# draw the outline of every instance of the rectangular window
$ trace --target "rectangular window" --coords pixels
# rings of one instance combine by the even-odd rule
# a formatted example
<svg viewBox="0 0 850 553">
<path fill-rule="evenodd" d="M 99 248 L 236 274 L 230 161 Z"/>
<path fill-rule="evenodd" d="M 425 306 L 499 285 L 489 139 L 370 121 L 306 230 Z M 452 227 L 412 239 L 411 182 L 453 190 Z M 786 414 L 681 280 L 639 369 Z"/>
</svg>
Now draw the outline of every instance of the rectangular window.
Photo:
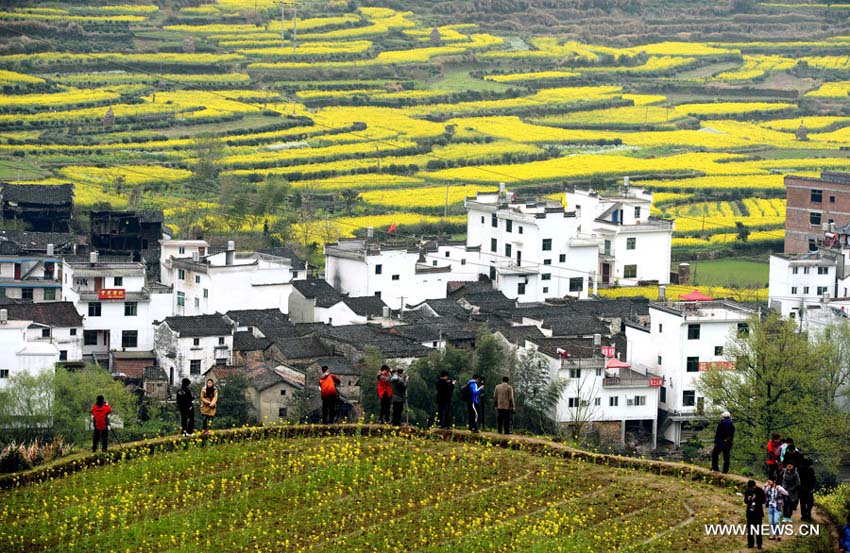
<svg viewBox="0 0 850 553">
<path fill-rule="evenodd" d="M 382 264 L 376 264 L 375 267 L 375 274 L 377 275 L 381 275 L 382 273 Z"/>
<path fill-rule="evenodd" d="M 519 234 L 523 234 L 523 226 L 520 225 L 518 228 L 518 232 Z"/>
<path fill-rule="evenodd" d="M 831 203 L 835 203 L 836 199 L 835 201 L 835 196 L 830 196 L 829 198 L 829 202 Z"/>
<path fill-rule="evenodd" d="M 178 279 L 181 280 L 185 280 L 185 270 L 181 269 L 178 269 Z"/>
<path fill-rule="evenodd" d="M 550 265 L 552 264 L 552 260 L 550 259 L 544 259 L 543 264 L 544 265 Z"/>
<path fill-rule="evenodd" d="M 601 377 L 602 375 L 602 370 L 601 368 L 597 368 L 596 370 L 595 368 L 595 376 L 597 377 Z"/>
<path fill-rule="evenodd" d="M 70 335 L 72 336 L 76 336 L 77 334 L 77 329 L 75 328 L 71 328 L 70 331 Z"/>
<path fill-rule="evenodd" d="M 374 291 L 374 296 L 380 299 L 382 294 L 381 291 L 376 291 L 375 293 Z"/>
<path fill-rule="evenodd" d="M 511 244 L 505 244 L 505 257 L 511 257 L 512 253 L 512 248 Z"/>
<path fill-rule="evenodd" d="M 749 330 L 748 323 L 742 322 L 743 323 L 738 323 L 737 328 L 737 333 L 739 336 L 750 333 L 749 332 Z"/>
<path fill-rule="evenodd" d="M 278 411 L 279 418 L 285 418 L 287 415 L 287 407 L 279 407 L 279 413 Z"/>
<path fill-rule="evenodd" d="M 559 257 L 559 263 L 564 263 L 566 260 L 566 255 L 564 254 L 560 254 Z"/>
<path fill-rule="evenodd" d="M 663 332 L 663 324 L 659 323 L 658 326 L 658 332 L 661 333 Z"/>
<path fill-rule="evenodd" d="M 138 331 L 134 330 L 129 330 L 125 331 L 122 331 L 122 348 L 133 348 L 137 347 L 138 343 Z"/>
<path fill-rule="evenodd" d="M 686 357 L 686 372 L 699 372 L 699 357 Z"/>
<path fill-rule="evenodd" d="M 810 192 L 810 201 L 813 203 L 822 203 L 823 191 L 821 190 L 816 189 L 812 189 Z"/>
<path fill-rule="evenodd" d="M 491 226 L 494 228 L 498 228 L 498 219 L 496 214 L 492 214 L 491 217 Z"/>
<path fill-rule="evenodd" d="M 575 277 L 569 279 L 569 292 L 579 292 L 583 291 L 584 277 Z"/>
<path fill-rule="evenodd" d="M 497 252 L 498 247 L 498 243 L 496 238 L 491 238 L 490 248 L 491 252 Z"/>
<path fill-rule="evenodd" d="M 618 405 L 618 396 L 611 396 L 613 397 L 609 397 L 609 407 L 617 407 Z"/>
<path fill-rule="evenodd" d="M 50 336 L 50 329 L 48 328 L 44 328 L 41 333 L 43 338 L 49 338 Z"/>
<path fill-rule="evenodd" d="M 824 286 L 820 287 L 817 287 L 817 294 L 818 296 L 822 296 L 826 294 L 828 290 L 828 287 Z"/>
<path fill-rule="evenodd" d="M 666 387 L 662 386 L 659 393 L 659 398 L 660 402 L 665 403 L 666 403 Z"/>
<path fill-rule="evenodd" d="M 803 288 L 803 293 L 804 295 L 809 294 L 809 288 L 810 287 L 806 286 L 804 287 Z"/>
<path fill-rule="evenodd" d="M 506 232 L 511 233 L 512 231 L 512 220 L 508 220 L 510 219 L 506 220 Z"/>
<path fill-rule="evenodd" d="M 700 324 L 688 324 L 688 340 L 696 340 L 700 339 L 701 329 Z"/>
<path fill-rule="evenodd" d="M 636 238 L 627 238 L 626 247 L 627 250 L 635 250 L 636 248 Z"/>
<path fill-rule="evenodd" d="M 203 296 L 204 298 L 208 298 L 209 296 L 208 289 L 204 288 L 206 289 L 203 289 Z"/>
<path fill-rule="evenodd" d="M 280 392 L 280 396 L 286 396 L 287 389 L 281 389 Z"/>
<path fill-rule="evenodd" d="M 723 354 L 723 346 L 715 346 L 714 351 L 714 355 L 717 356 L 722 356 Z"/>
<path fill-rule="evenodd" d="M 0 298 L 6 298 L 6 288 L 0 288 Z"/>
<path fill-rule="evenodd" d="M 227 365 L 227 359 L 225 358 L 216 358 L 215 361 L 216 365 L 225 366 Z"/>
<path fill-rule="evenodd" d="M 391 278 L 392 281 L 399 281 L 400 279 L 400 275 L 396 274 L 393 274 Z"/>
<path fill-rule="evenodd" d="M 594 399 L 594 406 L 597 407 L 601 406 L 601 398 L 597 397 L 595 398 Z"/>
<path fill-rule="evenodd" d="M 179 254 L 185 254 L 185 247 L 179 247 L 178 250 Z"/>
<path fill-rule="evenodd" d="M 526 291 L 526 284 L 524 283 L 518 283 L 517 291 L 518 295 L 524 295 Z"/>
<path fill-rule="evenodd" d="M 818 274 L 821 275 L 828 275 L 829 273 L 829 267 L 818 267 Z"/>
<path fill-rule="evenodd" d="M 551 251 L 552 249 L 552 239 L 542 239 L 542 250 L 545 251 Z"/>
<path fill-rule="evenodd" d="M 57 299 L 56 298 L 56 289 L 54 288 L 46 288 L 43 292 L 43 298 L 45 301 L 49 301 Z"/>
<path fill-rule="evenodd" d="M 688 407 L 693 407 L 695 404 L 695 391 L 689 391 L 685 390 L 687 391 L 683 391 L 683 406 Z"/>
<path fill-rule="evenodd" d="M 200 305 L 200 299 L 196 297 L 195 297 L 193 301 L 194 307 L 197 309 L 199 309 Z"/>
<path fill-rule="evenodd" d="M 123 286 L 123 277 L 114 277 L 113 279 L 114 285 L 115 287 L 119 287 Z"/>
<path fill-rule="evenodd" d="M 798 289 L 795 285 L 794 287 L 791 287 L 791 293 L 792 295 L 796 295 L 798 291 Z"/>
<path fill-rule="evenodd" d="M 662 365 L 662 356 L 658 355 L 660 356 L 657 356 L 657 363 L 659 366 Z"/>
<path fill-rule="evenodd" d="M 568 407 L 571 408 L 575 408 L 579 406 L 579 398 L 577 397 L 572 397 L 568 398 Z"/>
<path fill-rule="evenodd" d="M 635 207 L 634 210 L 634 218 L 636 219 L 640 219 L 641 215 L 641 208 L 639 207 Z"/>
<path fill-rule="evenodd" d="M 29 300 L 33 300 L 34 298 L 34 292 L 32 288 L 23 288 L 22 291 L 22 299 Z"/>
<path fill-rule="evenodd" d="M 624 278 L 636 278 L 637 272 L 637 265 L 633 264 L 634 265 L 624 265 Z"/>
<path fill-rule="evenodd" d="M 177 307 L 181 307 L 185 306 L 185 293 L 183 292 L 178 291 L 177 294 Z"/>
<path fill-rule="evenodd" d="M 466 259 L 464 258 L 465 259 L 461 259 L 461 266 L 466 265 Z"/>
<path fill-rule="evenodd" d="M 815 225 L 819 225 L 821 224 L 821 220 L 822 214 L 819 212 L 810 212 L 810 224 Z"/>
<path fill-rule="evenodd" d="M 84 345 L 89 346 L 94 346 L 98 345 L 97 335 L 97 331 L 91 330 L 84 330 Z"/>
<path fill-rule="evenodd" d="M 10 374 L 10 370 L 8 369 L 0 369 L 0 379 L 8 379 Z"/>
<path fill-rule="evenodd" d="M 799 267 L 795 267 L 797 266 L 793 267 L 792 268 L 792 273 L 793 275 L 797 275 L 799 271 Z"/>
<path fill-rule="evenodd" d="M 193 346 L 199 346 L 200 344 L 200 339 L 198 338 L 193 338 Z"/>
<path fill-rule="evenodd" d="M 551 279 L 551 273 L 543 273 L 541 276 L 541 280 L 546 281 L 550 281 Z"/>
<path fill-rule="evenodd" d="M 570 369 L 569 372 L 569 378 L 572 379 L 576 379 L 581 378 L 581 369 Z"/>
<path fill-rule="evenodd" d="M 547 287 L 543 287 L 543 292 L 544 294 L 548 294 L 549 290 L 549 288 Z"/>
<path fill-rule="evenodd" d="M 803 273 L 807 275 L 810 274 L 810 267 L 804 267 L 803 269 Z"/>
<path fill-rule="evenodd" d="M 200 375 L 201 373 L 201 361 L 199 360 L 190 360 L 190 374 L 193 375 Z"/>
<path fill-rule="evenodd" d="M 67 350 L 60 350 L 60 361 L 67 361 L 68 357 L 68 353 Z"/>
<path fill-rule="evenodd" d="M 124 316 L 137 316 L 138 312 L 138 302 L 124 302 Z"/>
<path fill-rule="evenodd" d="M 225 337 L 218 337 L 218 344 L 220 345 L 224 345 L 225 343 Z"/>
<path fill-rule="evenodd" d="M 101 302 L 89 302 L 88 305 L 88 316 L 93 317 L 97 317 L 101 316 Z"/>
<path fill-rule="evenodd" d="M 199 275 L 196 275 L 194 280 L 196 284 L 200 284 L 200 280 L 201 280 Z"/>
<path fill-rule="evenodd" d="M 645 406 L 646 404 L 646 396 L 635 396 L 633 402 L 634 406 Z"/>
<path fill-rule="evenodd" d="M 448 251 L 445 252 L 445 257 L 448 258 L 450 257 L 450 252 Z"/>
</svg>

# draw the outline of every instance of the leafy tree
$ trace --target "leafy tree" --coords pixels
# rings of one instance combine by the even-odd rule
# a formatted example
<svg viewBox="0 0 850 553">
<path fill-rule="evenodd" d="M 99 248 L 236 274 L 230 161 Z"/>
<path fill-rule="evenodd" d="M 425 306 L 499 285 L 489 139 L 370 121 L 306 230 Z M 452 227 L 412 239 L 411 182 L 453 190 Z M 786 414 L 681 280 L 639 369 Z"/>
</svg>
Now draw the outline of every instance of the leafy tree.
<svg viewBox="0 0 850 553">
<path fill-rule="evenodd" d="M 470 364 L 470 352 L 453 348 L 449 346 L 442 350 L 437 350 L 427 357 L 414 362 L 410 368 L 411 375 L 409 401 L 412 415 L 416 416 L 417 424 L 423 427 L 433 425 L 436 413 L 436 383 L 442 371 L 448 371 L 450 379 L 457 379 L 456 392 L 452 404 L 454 423 L 462 425 L 466 415 L 466 408 L 459 399 L 459 389 L 472 375 Z"/>
<path fill-rule="evenodd" d="M 384 358 L 382 352 L 373 346 L 366 346 L 364 350 L 364 355 L 360 362 L 361 376 L 360 380 L 361 392 L 361 397 L 360 399 L 364 417 L 367 421 L 373 418 L 377 420 L 380 412 L 380 403 L 377 394 L 377 374 L 380 368 L 384 363 Z"/>
<path fill-rule="evenodd" d="M 742 242 L 746 242 L 749 236 L 750 231 L 745 224 L 740 221 L 736 221 L 735 224 L 736 226 L 737 240 Z"/>
<path fill-rule="evenodd" d="M 520 356 L 517 363 L 513 366 L 510 377 L 513 383 L 517 408 L 515 423 L 517 427 L 523 427 L 534 432 L 547 432 L 554 430 L 554 417 L 556 408 L 564 391 L 567 387 L 568 381 L 558 378 L 553 378 L 546 358 L 537 351 L 525 351 Z M 577 409 L 576 413 L 582 412 L 573 423 L 574 437 L 578 437 L 592 418 L 592 413 Z M 587 390 L 583 393 L 579 388 L 577 397 L 590 397 Z M 585 380 L 579 379 L 575 382 L 582 382 Z"/>
<path fill-rule="evenodd" d="M 250 385 L 244 374 L 234 373 L 220 379 L 216 383 L 219 394 L 214 425 L 220 428 L 236 427 L 258 422 L 251 414 L 252 405 L 245 393 Z"/>
<path fill-rule="evenodd" d="M 843 320 L 841 322 L 829 325 L 821 332 L 814 337 L 815 343 L 826 349 L 826 358 L 822 374 L 822 385 L 825 397 L 840 406 L 844 406 L 846 413 L 850 394 L 850 322 Z"/>
<path fill-rule="evenodd" d="M 190 182 L 194 187 L 210 189 L 210 187 L 214 188 L 218 178 L 220 169 L 218 164 L 223 156 L 224 149 L 222 143 L 218 138 L 211 136 L 198 136 L 193 139 L 192 146 L 192 158 L 195 160 L 191 167 L 192 175 Z"/>
</svg>

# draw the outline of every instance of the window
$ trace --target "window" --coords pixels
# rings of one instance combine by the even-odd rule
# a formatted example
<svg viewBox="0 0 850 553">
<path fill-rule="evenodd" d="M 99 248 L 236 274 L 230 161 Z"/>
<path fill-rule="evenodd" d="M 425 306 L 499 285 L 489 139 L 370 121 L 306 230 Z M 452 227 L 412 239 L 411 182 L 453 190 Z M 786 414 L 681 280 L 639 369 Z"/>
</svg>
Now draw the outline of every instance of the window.
<svg viewBox="0 0 850 553">
<path fill-rule="evenodd" d="M 495 213 L 491 215 L 491 226 L 494 228 L 498 228 L 498 221 L 497 216 Z"/>
<path fill-rule="evenodd" d="M 569 372 L 569 378 L 572 379 L 576 379 L 581 378 L 581 369 L 570 369 Z"/>
<path fill-rule="evenodd" d="M 645 406 L 646 404 L 646 396 L 635 396 L 634 398 L 633 405 L 636 406 Z"/>
<path fill-rule="evenodd" d="M 287 391 L 286 389 L 281 389 L 280 392 L 280 396 L 285 396 Z"/>
<path fill-rule="evenodd" d="M 618 396 L 613 396 L 609 398 L 609 407 L 617 407 L 618 405 Z"/>
<path fill-rule="evenodd" d="M 518 295 L 524 295 L 526 291 L 526 284 L 524 283 L 518 283 L 517 291 Z"/>
<path fill-rule="evenodd" d="M 543 264 L 544 265 L 551 265 L 552 261 L 551 259 L 544 259 Z"/>
<path fill-rule="evenodd" d="M 579 292 L 583 291 L 584 279 L 583 277 L 575 277 L 569 279 L 569 292 Z"/>
<path fill-rule="evenodd" d="M 190 360 L 190 374 L 193 375 L 197 375 L 201 374 L 201 361 L 199 360 Z"/>
<path fill-rule="evenodd" d="M 51 333 L 49 328 L 44 328 L 41 333 L 42 335 L 42 337 L 49 338 Z"/>
<path fill-rule="evenodd" d="M 484 224 L 485 222 L 485 217 L 483 216 L 481 216 L 481 224 Z"/>
<path fill-rule="evenodd" d="M 445 252 L 445 257 L 448 258 L 450 257 L 450 252 L 448 251 Z"/>
<path fill-rule="evenodd" d="M 803 294 L 809 294 L 809 288 L 810 287 L 807 286 L 803 287 Z"/>
<path fill-rule="evenodd" d="M 699 372 L 699 357 L 686 357 L 686 372 Z"/>
<path fill-rule="evenodd" d="M 700 339 L 700 331 L 701 329 L 699 324 L 688 324 L 688 340 L 696 340 Z"/>
<path fill-rule="evenodd" d="M 198 338 L 193 338 L 193 346 L 199 346 L 200 344 L 200 339 Z"/>
<path fill-rule="evenodd" d="M 374 296 L 380 299 L 381 297 L 381 291 L 376 291 L 374 294 Z"/>
<path fill-rule="evenodd" d="M 796 267 L 796 266 L 792 268 L 792 273 L 793 275 L 797 275 L 799 271 L 799 267 Z"/>
<path fill-rule="evenodd" d="M 596 370 L 595 368 L 595 376 L 597 377 L 601 377 L 602 375 L 602 370 L 601 368 L 597 368 Z"/>
<path fill-rule="evenodd" d="M 491 266 L 489 270 L 489 277 L 491 281 L 495 281 L 496 279 L 496 268 Z"/>
<path fill-rule="evenodd" d="M 23 288 L 22 291 L 22 299 L 29 300 L 33 300 L 34 298 L 34 292 L 32 288 Z"/>
<path fill-rule="evenodd" d="M 88 316 L 93 317 L 97 317 L 101 316 L 101 302 L 90 302 L 88 305 Z"/>
<path fill-rule="evenodd" d="M 810 267 L 804 267 L 803 270 L 804 274 L 810 274 Z"/>
<path fill-rule="evenodd" d="M 47 288 L 43 290 L 43 299 L 46 301 L 55 300 L 56 298 L 56 289 L 54 288 Z"/>
<path fill-rule="evenodd" d="M 504 249 L 505 253 L 505 257 L 511 257 L 512 252 L 512 248 L 511 244 L 505 244 L 505 248 Z"/>
<path fill-rule="evenodd" d="M 660 356 L 657 356 L 657 363 L 659 366 L 662 365 L 662 356 L 658 355 Z"/>
<path fill-rule="evenodd" d="M 196 297 L 195 297 L 193 301 L 194 307 L 197 309 L 199 309 L 200 305 L 200 299 Z"/>
<path fill-rule="evenodd" d="M 518 226 L 518 232 L 519 234 L 523 234 L 523 226 L 519 225 L 521 226 Z"/>
<path fill-rule="evenodd" d="M 226 358 L 216 358 L 215 361 L 216 365 L 226 366 L 228 364 Z"/>
<path fill-rule="evenodd" d="M 824 286 L 820 287 L 817 287 L 817 294 L 818 296 L 822 296 L 826 294 L 828 290 L 828 287 Z"/>
<path fill-rule="evenodd" d="M 636 278 L 637 272 L 637 265 L 633 264 L 634 265 L 625 265 L 623 274 L 624 278 Z"/>
<path fill-rule="evenodd" d="M 601 406 L 601 398 L 597 397 L 595 398 L 594 399 L 594 406 L 597 407 Z"/>
<path fill-rule="evenodd" d="M 6 289 L 4 288 L 0 288 L 0 298 L 5 298 L 6 296 Z"/>
<path fill-rule="evenodd" d="M 639 207 L 635 207 L 634 210 L 634 218 L 636 219 L 640 219 L 641 215 L 641 208 Z"/>
<path fill-rule="evenodd" d="M 566 255 L 564 254 L 560 254 L 559 257 L 559 263 L 564 263 L 566 260 Z"/>
<path fill-rule="evenodd" d="M 98 345 L 97 335 L 97 331 L 91 330 L 84 330 L 84 346 L 94 346 Z"/>
<path fill-rule="evenodd" d="M 829 202 L 831 203 L 835 203 L 836 200 L 834 195 L 831 195 L 829 198 Z"/>
<path fill-rule="evenodd" d="M 550 281 L 551 279 L 551 273 L 543 273 L 541 276 L 541 280 L 546 281 Z"/>
<path fill-rule="evenodd" d="M 511 233 L 512 231 L 512 220 L 508 220 L 510 219 L 506 220 L 506 232 Z"/>
<path fill-rule="evenodd" d="M 194 279 L 196 284 L 200 284 L 200 280 L 201 280 L 199 275 L 195 275 L 195 279 Z"/>
<path fill-rule="evenodd" d="M 828 275 L 829 273 L 829 267 L 818 267 L 818 274 L 821 275 Z"/>
<path fill-rule="evenodd" d="M 218 337 L 218 344 L 220 345 L 224 345 L 225 343 L 225 337 Z"/>
<path fill-rule="evenodd" d="M 137 316 L 138 312 L 138 306 L 137 302 L 124 302 L 124 316 Z"/>
<path fill-rule="evenodd" d="M 376 264 L 375 269 L 375 274 L 377 275 L 381 275 L 382 273 L 382 264 Z"/>
<path fill-rule="evenodd" d="M 491 252 L 497 252 L 498 246 L 497 247 L 498 243 L 496 238 L 491 238 L 490 248 Z"/>
<path fill-rule="evenodd" d="M 543 239 L 542 242 L 542 250 L 545 251 L 551 251 L 552 249 L 552 239 Z"/>
<path fill-rule="evenodd" d="M 461 266 L 466 265 L 466 259 L 464 258 L 465 259 L 461 259 Z"/>
<path fill-rule="evenodd" d="M 796 295 L 798 290 L 799 289 L 795 286 L 793 287 L 791 287 L 791 293 L 792 295 Z"/>
<path fill-rule="evenodd" d="M 181 280 L 185 280 L 185 270 L 181 269 L 178 269 L 178 279 Z"/>
<path fill-rule="evenodd" d="M 575 408 L 579 406 L 579 398 L 577 397 L 572 397 L 568 398 L 568 407 L 571 408 Z"/>
<path fill-rule="evenodd" d="M 60 356 L 59 360 L 62 361 L 67 361 L 68 357 L 67 352 L 67 350 L 60 350 Z"/>
<path fill-rule="evenodd" d="M 203 296 L 204 298 L 208 298 L 209 296 L 208 289 L 204 288 L 203 291 Z"/>
<path fill-rule="evenodd" d="M 278 414 L 280 418 L 285 418 L 287 415 L 287 407 L 279 407 L 279 411 Z"/>
<path fill-rule="evenodd" d="M 179 254 L 185 254 L 185 247 L 179 247 L 178 250 Z"/>
<path fill-rule="evenodd" d="M 809 247 L 809 251 L 813 252 L 818 250 L 818 247 L 815 239 L 809 239 L 808 243 Z"/>
<path fill-rule="evenodd" d="M 400 275 L 396 274 L 393 274 L 391 278 L 392 281 L 399 281 L 400 279 Z"/>
<path fill-rule="evenodd" d="M 71 328 L 70 331 L 70 335 L 72 336 L 76 336 L 77 334 L 77 329 L 75 328 Z"/>
<path fill-rule="evenodd" d="M 178 291 L 177 294 L 177 307 L 181 307 L 185 306 L 185 293 L 183 292 Z"/>
<path fill-rule="evenodd" d="M 660 402 L 665 403 L 666 403 L 666 387 L 662 386 L 659 393 L 659 398 Z"/>
<path fill-rule="evenodd" d="M 9 377 L 10 372 L 9 369 L 0 369 L 0 379 L 8 379 Z"/>
<path fill-rule="evenodd" d="M 627 238 L 626 245 L 626 249 L 629 250 L 635 250 L 636 248 L 636 238 Z"/>
<path fill-rule="evenodd" d="M 130 330 L 126 331 L 122 331 L 122 348 L 133 348 L 137 347 L 138 343 L 138 331 L 134 330 Z"/>
<path fill-rule="evenodd" d="M 123 286 L 123 277 L 114 277 L 113 279 L 114 285 L 115 287 L 119 287 Z"/>
<path fill-rule="evenodd" d="M 693 407 L 695 404 L 695 391 L 689 391 L 685 390 L 687 391 L 683 391 L 683 406 L 688 407 Z"/>
<path fill-rule="evenodd" d="M 821 190 L 816 189 L 812 189 L 810 192 L 810 201 L 813 203 L 822 203 L 823 191 Z"/>
<path fill-rule="evenodd" d="M 547 287 L 543 287 L 543 293 L 546 294 L 549 292 L 549 288 Z"/>
<path fill-rule="evenodd" d="M 658 332 L 661 333 L 663 332 L 663 324 L 659 323 L 658 326 Z"/>
<path fill-rule="evenodd" d="M 435 267 L 437 266 L 437 261 L 435 260 L 432 261 L 432 266 L 436 266 Z"/>
<path fill-rule="evenodd" d="M 717 356 L 722 356 L 723 354 L 723 346 L 715 346 L 714 351 L 714 355 Z"/>
<path fill-rule="evenodd" d="M 815 225 L 820 225 L 821 223 L 821 213 L 819 212 L 810 212 L 810 224 Z"/>
</svg>

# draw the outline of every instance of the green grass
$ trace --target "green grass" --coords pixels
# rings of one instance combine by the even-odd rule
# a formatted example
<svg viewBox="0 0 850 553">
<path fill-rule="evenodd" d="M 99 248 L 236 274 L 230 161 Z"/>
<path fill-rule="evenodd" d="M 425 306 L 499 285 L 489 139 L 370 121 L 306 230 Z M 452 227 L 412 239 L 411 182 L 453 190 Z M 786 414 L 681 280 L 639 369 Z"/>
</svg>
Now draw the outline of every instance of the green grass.
<svg viewBox="0 0 850 553">
<path fill-rule="evenodd" d="M 469 69 L 452 69 L 454 70 L 444 71 L 441 78 L 427 83 L 426 88 L 437 90 L 445 90 L 455 92 L 460 92 L 468 90 L 483 91 L 503 91 L 510 87 L 504 84 L 471 77 L 469 73 Z"/>
<path fill-rule="evenodd" d="M 766 260 L 762 260 L 742 258 L 743 259 L 728 259 L 689 261 L 691 268 L 691 283 L 708 286 L 737 287 L 765 287 L 769 277 L 769 265 Z M 673 271 L 677 270 L 678 263 L 674 263 Z"/>
<path fill-rule="evenodd" d="M 37 164 L 29 162 L 24 159 L 15 157 L 0 157 L 0 180 L 13 182 L 19 178 L 22 180 L 31 180 L 40 179 L 50 175 L 49 173 L 40 168 Z"/>
</svg>

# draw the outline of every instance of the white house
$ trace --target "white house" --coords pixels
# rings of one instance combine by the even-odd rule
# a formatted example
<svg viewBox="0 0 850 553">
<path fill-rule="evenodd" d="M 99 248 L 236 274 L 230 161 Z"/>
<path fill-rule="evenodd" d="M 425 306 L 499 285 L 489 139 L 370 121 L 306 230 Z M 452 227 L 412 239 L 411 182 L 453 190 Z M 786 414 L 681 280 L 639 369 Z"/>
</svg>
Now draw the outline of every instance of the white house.
<svg viewBox="0 0 850 553">
<path fill-rule="evenodd" d="M 289 299 L 289 310 L 290 320 L 295 323 L 308 323 L 319 322 L 336 326 L 368 323 L 369 318 L 382 316 L 387 305 L 377 296 L 367 296 L 352 298 L 344 296 L 335 290 L 327 281 L 320 279 L 293 280 L 293 289 Z"/>
<path fill-rule="evenodd" d="M 170 385 L 179 385 L 182 378 L 201 379 L 203 374 L 213 366 L 228 366 L 232 364 L 233 341 L 234 326 L 221 314 L 167 317 L 161 322 L 155 322 L 155 351 L 158 365 L 163 368 L 168 376 Z"/>
<path fill-rule="evenodd" d="M 69 234 L 17 231 L 0 231 L 0 298 L 11 298 L 29 300 L 36 302 L 44 302 L 61 300 L 61 281 L 62 261 L 61 256 L 56 253 L 62 249 L 68 250 L 73 237 Z M 59 243 L 43 243 L 51 240 Z"/>
<path fill-rule="evenodd" d="M 83 321 L 72 302 L 47 302 L 45 303 L 13 303 L 0 305 L 0 309 L 6 310 L 7 321 L 32 321 L 27 331 L 27 341 L 49 343 L 55 345 L 59 352 L 59 362 L 78 363 L 83 360 L 82 346 L 83 342 Z"/>
<path fill-rule="evenodd" d="M 53 369 L 59 360 L 59 350 L 55 344 L 41 339 L 31 339 L 30 328 L 36 323 L 26 320 L 2 320 L 6 313 L 0 310 L 0 387 L 5 387 L 10 377 L 26 372 L 34 374 Z"/>
<path fill-rule="evenodd" d="M 653 194 L 642 189 L 629 186 L 627 176 L 621 194 L 603 195 L 591 190 L 577 189 L 565 192 L 565 201 L 567 208 L 576 211 L 581 234 L 593 237 L 599 243 L 599 262 L 598 273 L 603 284 L 636 285 L 642 281 L 657 281 L 660 285 L 669 283 L 671 259 L 672 236 L 674 229 L 674 223 L 650 216 Z"/>
<path fill-rule="evenodd" d="M 159 241 L 160 245 L 160 279 L 163 284 L 170 286 L 174 284 L 172 280 L 174 276 L 171 265 L 172 259 L 191 259 L 195 257 L 205 257 L 209 250 L 209 244 L 204 240 L 178 240 L 166 238 Z"/>
<path fill-rule="evenodd" d="M 474 198 L 466 198 L 465 203 L 467 211 L 467 247 L 480 250 L 478 273 L 487 274 L 497 290 L 501 291 L 509 298 L 524 302 L 538 302 L 547 298 L 570 296 L 586 299 L 598 266 L 598 243 L 579 236 L 580 222 L 575 212 L 566 211 L 560 202 L 517 201 L 514 194 L 504 191 L 503 184 L 499 193 L 479 194 Z"/>
<path fill-rule="evenodd" d="M 153 329 L 150 322 L 163 318 L 171 313 L 170 290 L 165 287 L 147 284 L 144 263 L 127 261 L 123 258 L 101 259 L 95 251 L 86 260 L 75 258 L 66 258 L 63 264 L 62 287 L 62 299 L 73 302 L 79 314 L 83 316 L 83 355 L 88 356 L 93 355 L 105 358 L 106 353 L 113 350 L 132 351 L 150 351 L 153 347 Z"/>
<path fill-rule="evenodd" d="M 230 241 L 226 251 L 204 256 L 193 250 L 192 257 L 184 258 L 171 257 L 162 263 L 163 274 L 171 273 L 161 278 L 173 285 L 173 314 L 187 316 L 217 313 L 240 309 L 258 309 L 275 308 L 287 313 L 294 272 L 290 259 L 256 252 L 245 253 L 236 251 L 234 243 Z"/>
<path fill-rule="evenodd" d="M 690 428 L 704 423 L 704 399 L 695 388 L 703 371 L 733 369 L 725 354 L 727 344 L 737 333 L 748 331 L 748 319 L 756 312 L 730 300 L 706 300 L 650 303 L 648 324 L 626 322 L 626 336 L 628 351 L 626 362 L 648 367 L 648 371 L 663 377 L 663 385 L 660 390 L 659 405 L 661 411 L 659 435 L 677 445 L 687 439 Z"/>
</svg>

